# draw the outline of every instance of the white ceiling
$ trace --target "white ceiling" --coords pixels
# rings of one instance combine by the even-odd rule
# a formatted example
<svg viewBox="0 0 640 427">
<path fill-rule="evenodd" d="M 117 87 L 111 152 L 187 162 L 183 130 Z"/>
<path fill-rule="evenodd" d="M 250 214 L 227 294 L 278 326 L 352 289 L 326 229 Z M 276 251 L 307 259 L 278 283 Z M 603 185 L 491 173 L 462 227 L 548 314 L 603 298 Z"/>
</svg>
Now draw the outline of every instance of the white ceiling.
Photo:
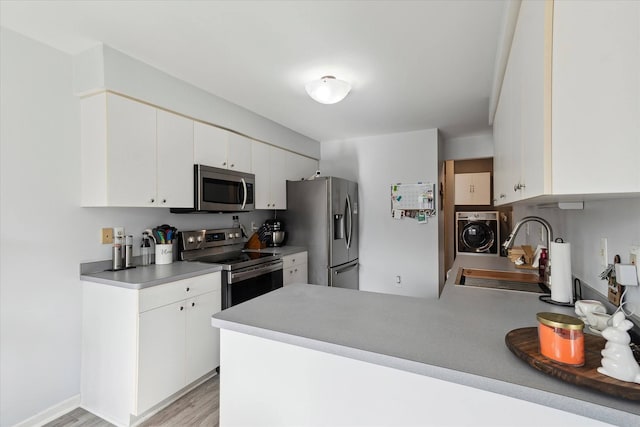
<svg viewBox="0 0 640 427">
<path fill-rule="evenodd" d="M 71 54 L 76 54 L 101 42 L 192 84 L 319 141 L 439 127 L 446 138 L 463 136 L 488 130 L 489 97 L 505 0 L 339 1 L 2 1 L 0 5 L 1 25 Z M 351 82 L 354 89 L 343 102 L 333 105 L 321 105 L 311 100 L 304 91 L 305 82 L 325 75 L 332 75 Z"/>
</svg>

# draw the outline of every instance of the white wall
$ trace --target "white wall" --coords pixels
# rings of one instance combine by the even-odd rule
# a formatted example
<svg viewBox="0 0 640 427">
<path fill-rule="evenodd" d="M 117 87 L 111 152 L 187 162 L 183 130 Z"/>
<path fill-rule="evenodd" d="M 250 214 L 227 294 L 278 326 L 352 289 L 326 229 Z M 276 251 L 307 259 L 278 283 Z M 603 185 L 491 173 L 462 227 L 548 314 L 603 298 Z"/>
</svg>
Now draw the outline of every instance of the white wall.
<svg viewBox="0 0 640 427">
<path fill-rule="evenodd" d="M 604 295 L 607 293 L 606 281 L 600 280 L 598 275 L 602 272 L 599 261 L 600 238 L 604 237 L 608 239 L 608 262 L 612 264 L 614 255 L 620 254 L 622 263 L 629 263 L 629 250 L 632 245 L 640 247 L 640 198 L 586 202 L 584 211 L 564 211 L 567 240 L 572 243 L 572 267 L 574 275 Z M 634 306 L 630 309 L 640 316 L 640 287 L 629 288 L 626 298 Z"/>
<path fill-rule="evenodd" d="M 572 274 L 585 284 L 595 289 L 603 296 L 607 297 L 607 282 L 598 278 L 602 270 L 599 257 L 600 237 L 608 238 L 608 262 L 612 264 L 614 255 L 620 254 L 622 263 L 629 263 L 629 250 L 631 246 L 640 246 L 640 198 L 584 202 L 584 210 L 563 210 L 556 208 L 542 208 L 515 206 L 513 213 L 514 222 L 527 215 L 535 215 L 547 219 L 553 227 L 555 237 L 561 237 L 566 242 L 571 243 Z M 630 310 L 640 314 L 640 287 L 629 288 L 626 298 L 632 306 Z M 528 242 L 535 247 L 540 240 L 536 228 L 532 226 Z M 521 244 L 527 238 L 523 234 L 515 244 Z"/>
<path fill-rule="evenodd" d="M 491 132 L 487 132 L 456 138 L 447 139 L 444 144 L 444 148 L 443 156 L 444 160 L 459 160 L 483 158 L 493 157 L 494 152 L 493 147 L 493 136 Z"/>
<path fill-rule="evenodd" d="M 341 177 L 357 181 L 359 185 L 360 245 L 359 250 L 360 272 L 360 289 L 371 291 L 423 297 L 437 297 L 439 280 L 438 219 L 432 217 L 427 225 L 420 225 L 413 219 L 394 220 L 390 216 L 390 186 L 395 183 L 438 182 L 438 129 L 436 129 L 327 142 L 321 142 L 321 174 Z M 397 287 L 395 280 L 396 275 L 401 275 L 401 284 Z"/>
<path fill-rule="evenodd" d="M 0 203 L 0 426 L 9 426 L 42 413 L 66 400 L 77 398 L 79 392 L 81 287 L 79 279 L 79 264 L 84 261 L 110 259 L 110 246 L 99 244 L 99 228 L 106 226 L 124 226 L 129 234 L 136 236 L 136 245 L 143 229 L 165 223 L 173 224 L 180 229 L 213 228 L 232 225 L 231 214 L 173 215 L 166 209 L 140 208 L 80 208 L 80 146 L 79 101 L 73 94 L 72 57 L 5 29 L 0 29 L 0 120 L 1 126 L 0 143 Z M 240 221 L 248 227 L 251 220 L 261 223 L 270 213 L 266 211 L 240 214 Z"/>
<path fill-rule="evenodd" d="M 313 158 L 319 158 L 320 150 L 320 143 L 248 110 L 198 88 L 163 72 L 106 45 L 100 45 L 74 58 L 74 92 L 79 93 L 94 92 L 101 89 L 112 90 L 188 116 L 237 131 L 259 140 L 270 143 Z"/>
</svg>

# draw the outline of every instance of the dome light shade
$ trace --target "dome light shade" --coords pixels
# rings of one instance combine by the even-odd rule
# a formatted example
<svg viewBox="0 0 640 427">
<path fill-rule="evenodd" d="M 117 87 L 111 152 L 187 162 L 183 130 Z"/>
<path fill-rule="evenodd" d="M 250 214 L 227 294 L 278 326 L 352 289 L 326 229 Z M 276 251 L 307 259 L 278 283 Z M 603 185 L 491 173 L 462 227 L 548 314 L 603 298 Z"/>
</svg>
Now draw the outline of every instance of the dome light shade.
<svg viewBox="0 0 640 427">
<path fill-rule="evenodd" d="M 351 89 L 351 85 L 345 81 L 336 79 L 334 76 L 325 76 L 317 80 L 312 81 L 306 84 L 305 88 L 310 97 L 316 101 L 323 104 L 334 104 L 344 99 Z"/>
</svg>

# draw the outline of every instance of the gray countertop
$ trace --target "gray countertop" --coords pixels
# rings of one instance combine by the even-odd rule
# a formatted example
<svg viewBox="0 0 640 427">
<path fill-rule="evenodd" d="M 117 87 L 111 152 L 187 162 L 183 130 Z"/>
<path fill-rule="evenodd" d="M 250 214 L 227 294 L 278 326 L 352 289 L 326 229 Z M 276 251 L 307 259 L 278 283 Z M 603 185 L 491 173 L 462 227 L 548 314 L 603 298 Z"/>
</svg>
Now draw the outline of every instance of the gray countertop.
<svg viewBox="0 0 640 427">
<path fill-rule="evenodd" d="M 536 312 L 547 311 L 573 314 L 572 309 L 540 303 L 536 294 L 460 286 L 447 284 L 440 299 L 426 299 L 310 285 L 291 285 L 225 310 L 213 316 L 212 322 L 214 326 L 399 369 L 514 397 L 619 425 L 640 425 L 640 404 L 617 398 L 567 383 L 537 371 L 511 353 L 504 343 L 505 334 L 515 328 L 536 326 Z M 509 268 L 510 262 L 504 258 L 490 257 L 458 256 L 448 282 L 452 284 L 458 267 L 489 268 Z"/>
<path fill-rule="evenodd" d="M 80 280 L 99 283 L 131 289 L 142 289 L 153 286 L 178 280 L 185 279 L 213 272 L 221 271 L 222 267 L 217 264 L 194 262 L 179 261 L 169 264 L 162 265 L 154 264 L 147 266 L 117 271 L 104 271 L 92 273 L 81 274 Z"/>
<path fill-rule="evenodd" d="M 142 289 L 153 286 L 174 281 L 214 272 L 221 271 L 222 267 L 217 264 L 177 261 L 171 264 L 161 265 L 154 264 L 147 266 L 139 266 L 135 268 L 117 271 L 101 271 L 86 273 L 81 273 L 80 279 L 86 281 L 99 283 L 131 289 Z M 283 256 L 306 251 L 306 247 L 294 246 L 283 246 L 281 247 L 274 247 L 257 250 L 248 250 L 251 252 L 262 252 L 276 254 Z M 87 263 L 93 264 L 102 270 L 108 262 Z"/>
</svg>

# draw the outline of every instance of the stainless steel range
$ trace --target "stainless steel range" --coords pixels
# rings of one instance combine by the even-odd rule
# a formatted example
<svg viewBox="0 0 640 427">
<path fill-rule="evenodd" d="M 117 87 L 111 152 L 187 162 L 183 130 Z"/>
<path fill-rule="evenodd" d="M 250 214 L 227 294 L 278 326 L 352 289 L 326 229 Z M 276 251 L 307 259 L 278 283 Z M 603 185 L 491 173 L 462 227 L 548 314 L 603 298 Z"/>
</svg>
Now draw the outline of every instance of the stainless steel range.
<svg viewBox="0 0 640 427">
<path fill-rule="evenodd" d="M 283 261 L 279 255 L 243 250 L 244 242 L 240 228 L 229 228 L 225 229 L 217 229 L 186 231 L 179 233 L 180 259 L 187 261 L 194 261 L 219 264 L 222 266 L 222 309 L 227 308 L 266 293 L 283 286 Z"/>
</svg>

